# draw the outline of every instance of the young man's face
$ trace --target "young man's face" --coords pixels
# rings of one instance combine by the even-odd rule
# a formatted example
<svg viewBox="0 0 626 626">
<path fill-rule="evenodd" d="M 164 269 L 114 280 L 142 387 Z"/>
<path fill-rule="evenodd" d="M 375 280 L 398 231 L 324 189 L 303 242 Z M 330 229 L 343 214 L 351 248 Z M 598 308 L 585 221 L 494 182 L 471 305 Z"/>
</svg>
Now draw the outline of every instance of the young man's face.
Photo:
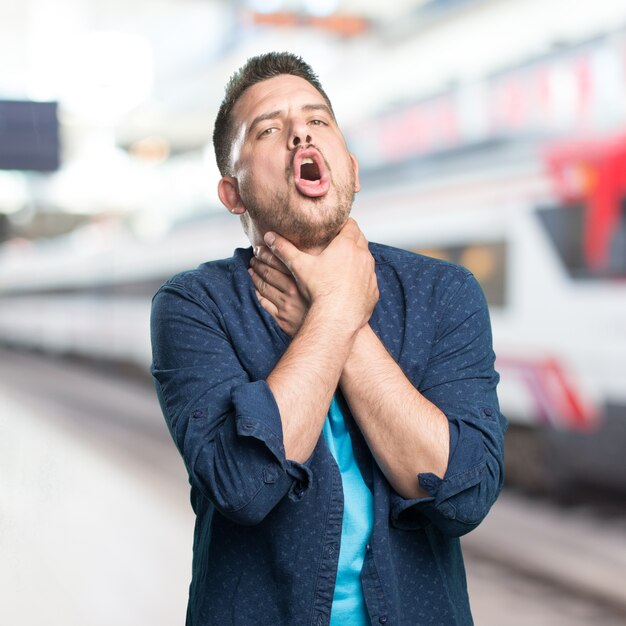
<svg viewBox="0 0 626 626">
<path fill-rule="evenodd" d="M 256 84 L 248 89 L 234 107 L 232 117 L 237 130 L 231 153 L 232 177 L 224 177 L 220 183 L 220 197 L 229 210 L 243 215 L 247 233 L 253 244 L 262 243 L 262 236 L 268 230 L 276 231 L 301 248 L 312 248 L 326 245 L 338 231 L 348 217 L 355 192 L 359 189 L 357 161 L 348 151 L 342 135 L 324 99 L 318 91 L 304 79 L 289 75 L 281 75 Z"/>
</svg>

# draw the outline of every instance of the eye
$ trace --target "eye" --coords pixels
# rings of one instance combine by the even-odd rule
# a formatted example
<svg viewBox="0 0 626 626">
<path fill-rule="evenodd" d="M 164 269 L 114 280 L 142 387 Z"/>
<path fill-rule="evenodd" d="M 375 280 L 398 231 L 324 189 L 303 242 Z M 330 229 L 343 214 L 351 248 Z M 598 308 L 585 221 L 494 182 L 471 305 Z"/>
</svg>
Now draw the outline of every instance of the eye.
<svg viewBox="0 0 626 626">
<path fill-rule="evenodd" d="M 314 119 L 309 122 L 311 125 L 318 126 L 326 126 L 327 124 L 324 120 L 318 119 Z"/>
<path fill-rule="evenodd" d="M 272 134 L 278 130 L 276 127 L 270 127 L 265 129 L 259 133 L 258 138 L 268 136 Z"/>
</svg>

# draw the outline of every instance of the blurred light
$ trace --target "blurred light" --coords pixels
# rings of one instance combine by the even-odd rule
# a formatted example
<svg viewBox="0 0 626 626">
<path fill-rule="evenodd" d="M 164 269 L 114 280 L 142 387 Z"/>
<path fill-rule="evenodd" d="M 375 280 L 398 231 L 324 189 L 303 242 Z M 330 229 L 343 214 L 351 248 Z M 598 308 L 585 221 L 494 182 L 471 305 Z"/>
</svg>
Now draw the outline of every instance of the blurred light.
<svg viewBox="0 0 626 626">
<path fill-rule="evenodd" d="M 28 52 L 28 63 L 24 78 L 27 97 L 34 100 L 59 100 L 67 69 L 73 62 L 72 54 L 79 56 L 83 53 L 70 48 L 78 35 L 84 31 L 88 9 L 87 3 L 72 3 L 65 1 L 51 3 L 45 0 L 30 0 L 21 4 L 26 5 L 27 16 L 22 35 L 25 38 Z"/>
<path fill-rule="evenodd" d="M 275 12 L 281 9 L 282 4 L 282 0 L 249 0 L 250 8 L 254 11 L 261 13 L 267 14 Z"/>
<path fill-rule="evenodd" d="M 79 214 L 96 213 L 104 211 L 128 211 L 134 209 L 138 201 L 150 186 L 149 169 L 130 158 L 127 152 L 116 147 L 113 133 L 105 130 L 91 132 L 85 141 L 80 153 L 57 173 L 50 177 L 48 192 L 51 200 L 58 208 L 67 212 Z"/>
<path fill-rule="evenodd" d="M 19 212 L 28 202 L 29 196 L 28 187 L 24 176 L 21 172 L 0 171 L 0 213 L 9 214 L 13 214 Z"/>
<path fill-rule="evenodd" d="M 202 164 L 202 168 L 205 173 L 204 179 L 206 182 L 206 187 L 209 191 L 209 193 L 215 193 L 221 178 L 221 174 L 218 169 L 215 157 L 213 145 L 209 142 L 205 146 L 202 152 L 201 160 Z"/>
<path fill-rule="evenodd" d="M 14 225 L 19 227 L 26 226 L 30 224 L 34 218 L 36 214 L 36 209 L 34 203 L 30 202 L 23 205 L 21 209 L 13 213 L 10 213 L 9 216 L 10 223 Z"/>
<path fill-rule="evenodd" d="M 553 122 L 556 128 L 567 128 L 573 125 L 576 114 L 577 94 L 578 94 L 575 75 L 564 66 L 556 66 L 551 73 L 551 79 L 550 92 L 553 98 Z"/>
<path fill-rule="evenodd" d="M 314 16 L 323 17 L 333 14 L 338 8 L 338 0 L 304 0 L 304 5 L 307 12 Z"/>
<path fill-rule="evenodd" d="M 115 31 L 89 32 L 77 38 L 67 49 L 68 56 L 62 78 L 63 85 L 61 99 L 63 106 L 72 112 L 99 124 L 108 124 L 116 121 L 148 98 L 152 90 L 154 70 L 153 52 L 150 43 L 143 37 Z"/>
<path fill-rule="evenodd" d="M 132 219 L 130 223 L 132 230 L 139 239 L 146 241 L 155 241 L 163 238 L 170 228 L 171 224 L 171 220 L 166 216 L 161 213 L 150 211 L 142 211 Z"/>
<path fill-rule="evenodd" d="M 167 140 L 158 136 L 150 136 L 141 139 L 133 143 L 129 149 L 129 153 L 134 157 L 146 162 L 155 164 L 160 163 L 166 160 L 170 153 L 170 146 Z"/>
</svg>

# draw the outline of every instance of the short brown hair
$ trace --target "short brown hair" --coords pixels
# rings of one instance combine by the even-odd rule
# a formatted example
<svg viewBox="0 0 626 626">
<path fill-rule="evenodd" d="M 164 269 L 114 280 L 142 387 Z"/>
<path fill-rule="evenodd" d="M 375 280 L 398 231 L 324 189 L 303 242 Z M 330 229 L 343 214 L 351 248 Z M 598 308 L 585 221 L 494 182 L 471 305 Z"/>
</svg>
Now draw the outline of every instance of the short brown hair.
<svg viewBox="0 0 626 626">
<path fill-rule="evenodd" d="M 217 164 L 222 177 L 230 173 L 230 155 L 234 135 L 231 116 L 232 110 L 239 99 L 248 88 L 262 81 L 284 74 L 296 76 L 302 78 L 311 84 L 323 97 L 332 112 L 332 106 L 330 100 L 324 91 L 318 78 L 309 65 L 303 61 L 301 57 L 287 52 L 271 52 L 249 58 L 247 62 L 232 75 L 225 89 L 225 93 L 216 118 L 213 136 L 213 142 Z"/>
</svg>

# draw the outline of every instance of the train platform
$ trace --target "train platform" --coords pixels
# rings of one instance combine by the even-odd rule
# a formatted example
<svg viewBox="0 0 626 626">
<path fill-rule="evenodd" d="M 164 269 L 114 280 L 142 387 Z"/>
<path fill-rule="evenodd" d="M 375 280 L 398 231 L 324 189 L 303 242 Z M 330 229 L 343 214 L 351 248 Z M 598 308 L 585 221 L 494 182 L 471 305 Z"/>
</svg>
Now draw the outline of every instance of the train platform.
<svg viewBox="0 0 626 626">
<path fill-rule="evenodd" d="M 171 442 L 150 385 L 66 361 L 0 350 L 0 539 L 0 623 L 33 626 L 44 623 L 67 626 L 129 626 L 133 625 L 169 626 L 183 623 L 190 574 L 193 521 L 184 466 Z M 565 509 L 549 502 L 533 500 L 505 491 L 482 526 L 462 539 L 466 556 L 470 595 L 477 626 L 525 625 L 614 626 L 626 623 L 626 588 L 622 582 L 626 566 L 626 517 L 604 517 L 596 511 L 577 508 Z"/>
</svg>

